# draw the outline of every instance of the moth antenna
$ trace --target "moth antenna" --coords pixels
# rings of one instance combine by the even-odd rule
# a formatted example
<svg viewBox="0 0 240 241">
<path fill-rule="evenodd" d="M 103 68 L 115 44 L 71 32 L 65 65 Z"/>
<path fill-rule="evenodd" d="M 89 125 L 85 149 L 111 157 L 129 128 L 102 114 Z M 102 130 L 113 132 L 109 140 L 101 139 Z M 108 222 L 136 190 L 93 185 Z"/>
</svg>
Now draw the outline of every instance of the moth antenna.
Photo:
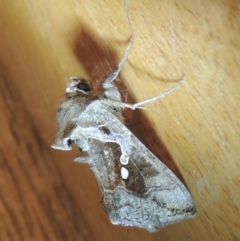
<svg viewBox="0 0 240 241">
<path fill-rule="evenodd" d="M 103 88 L 106 89 L 104 90 L 112 88 L 113 86 L 112 82 L 116 79 L 123 66 L 127 59 L 129 55 L 133 45 L 134 39 L 134 34 L 132 26 L 129 15 L 128 10 L 128 8 L 125 0 L 123 0 L 124 6 L 126 12 L 128 24 L 129 24 L 131 35 L 129 42 L 124 55 L 121 60 L 118 64 L 116 68 L 111 72 L 103 84 Z"/>
<path fill-rule="evenodd" d="M 118 65 L 119 71 L 121 70 L 121 69 L 128 57 L 132 48 L 134 41 L 134 34 L 132 26 L 129 15 L 128 8 L 128 7 L 125 0 L 123 0 L 124 6 L 126 12 L 128 24 L 130 28 L 131 36 L 129 41 L 128 46 L 122 59 Z"/>
</svg>

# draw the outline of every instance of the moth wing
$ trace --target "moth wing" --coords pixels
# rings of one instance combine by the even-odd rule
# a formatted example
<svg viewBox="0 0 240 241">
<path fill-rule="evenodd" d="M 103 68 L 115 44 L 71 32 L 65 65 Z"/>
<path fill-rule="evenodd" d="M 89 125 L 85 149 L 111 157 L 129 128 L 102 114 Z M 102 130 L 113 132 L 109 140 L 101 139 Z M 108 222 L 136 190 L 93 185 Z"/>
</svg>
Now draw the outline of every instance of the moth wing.
<svg viewBox="0 0 240 241">
<path fill-rule="evenodd" d="M 103 195 L 103 204 L 105 211 L 109 214 L 112 224 L 120 224 L 124 226 L 135 226 L 148 229 L 150 231 L 156 231 L 161 227 L 169 224 L 182 221 L 195 216 L 196 210 L 191 195 L 179 179 L 152 153 L 130 132 L 120 120 L 106 108 L 100 108 L 93 104 L 87 111 L 87 115 L 94 112 L 92 116 L 92 123 L 98 123 L 101 130 L 104 126 L 103 133 L 105 137 L 100 141 L 99 136 L 95 139 L 96 132 L 88 137 L 90 157 L 90 165 L 101 187 Z M 121 165 L 120 158 L 123 151 L 129 155 L 129 161 L 127 165 Z M 121 177 L 121 169 L 123 166 L 128 170 L 129 174 L 126 180 Z M 106 136 L 106 142 L 102 141 Z"/>
</svg>

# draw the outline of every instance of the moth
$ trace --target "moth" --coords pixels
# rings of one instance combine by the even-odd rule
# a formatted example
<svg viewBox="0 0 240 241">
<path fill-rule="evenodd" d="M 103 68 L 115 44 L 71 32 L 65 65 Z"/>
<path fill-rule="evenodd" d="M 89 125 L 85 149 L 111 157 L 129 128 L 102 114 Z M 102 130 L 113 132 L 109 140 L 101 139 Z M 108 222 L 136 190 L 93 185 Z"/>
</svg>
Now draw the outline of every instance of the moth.
<svg viewBox="0 0 240 241">
<path fill-rule="evenodd" d="M 120 92 L 114 82 L 129 54 L 132 46 L 134 37 L 130 21 L 128 16 L 128 20 L 132 33 L 126 52 L 118 65 L 106 79 L 103 83 L 103 93 L 99 94 L 88 80 L 80 77 L 72 77 L 66 89 L 66 95 L 58 110 L 57 119 L 57 123 L 58 129 L 51 148 L 67 151 L 72 149 L 71 144 L 76 145 L 80 151 L 80 155 L 74 160 L 80 163 L 87 163 L 93 172 L 100 186 L 103 197 L 102 202 L 104 210 L 108 213 L 111 223 L 116 225 L 133 226 L 144 228 L 152 232 L 156 231 L 160 228 L 169 224 L 182 221 L 195 216 L 196 210 L 191 195 L 179 179 L 152 153 L 130 132 L 124 124 L 122 113 L 124 108 L 130 108 L 132 109 L 141 108 L 143 104 L 149 103 L 161 98 L 168 94 L 178 87 L 185 80 L 183 79 L 177 85 L 157 96 L 142 102 L 131 104 L 122 102 Z"/>
</svg>

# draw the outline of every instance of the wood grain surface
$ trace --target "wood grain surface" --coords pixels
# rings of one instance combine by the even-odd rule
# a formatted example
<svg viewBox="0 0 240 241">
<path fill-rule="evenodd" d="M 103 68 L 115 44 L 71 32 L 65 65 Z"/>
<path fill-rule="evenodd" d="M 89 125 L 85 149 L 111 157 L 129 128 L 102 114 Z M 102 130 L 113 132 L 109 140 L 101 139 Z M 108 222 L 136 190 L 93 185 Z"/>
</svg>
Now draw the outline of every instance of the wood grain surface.
<svg viewBox="0 0 240 241">
<path fill-rule="evenodd" d="M 72 161 L 79 151 L 63 152 L 49 148 L 56 130 L 55 115 L 70 76 L 80 76 L 90 79 L 97 87 L 123 56 L 130 34 L 126 16 L 122 1 L 101 0 L 97 1 L 67 0 L 60 1 L 48 0 L 0 0 L 0 7 L 0 134 L 0 241 L 39 241 L 43 240 L 60 241 L 80 240 L 89 241 L 114 241 L 126 240 L 151 241 L 155 240 L 168 241 L 231 241 L 240 239 L 240 146 L 240 0 L 179 1 L 153 0 L 127 1 L 135 35 L 134 46 L 119 78 L 122 84 L 123 98 L 127 97 L 129 102 L 135 102 L 149 98 L 173 86 L 184 75 L 187 81 L 178 89 L 163 99 L 148 105 L 146 110 L 136 111 L 126 111 L 126 119 L 130 130 L 178 176 L 188 187 L 194 199 L 199 215 L 194 219 L 166 227 L 153 234 L 137 228 L 127 228 L 111 225 L 107 215 L 102 209 L 100 189 L 89 167 Z"/>
</svg>

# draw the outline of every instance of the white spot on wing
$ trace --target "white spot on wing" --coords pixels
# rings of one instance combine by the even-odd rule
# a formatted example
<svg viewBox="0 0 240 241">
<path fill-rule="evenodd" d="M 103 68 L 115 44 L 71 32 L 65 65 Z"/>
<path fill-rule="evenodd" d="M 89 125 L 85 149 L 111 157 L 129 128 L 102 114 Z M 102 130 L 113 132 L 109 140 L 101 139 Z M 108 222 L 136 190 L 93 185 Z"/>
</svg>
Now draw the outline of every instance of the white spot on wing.
<svg viewBox="0 0 240 241">
<path fill-rule="evenodd" d="M 121 176 L 123 179 L 127 179 L 129 175 L 129 172 L 125 167 L 121 167 Z"/>
</svg>

